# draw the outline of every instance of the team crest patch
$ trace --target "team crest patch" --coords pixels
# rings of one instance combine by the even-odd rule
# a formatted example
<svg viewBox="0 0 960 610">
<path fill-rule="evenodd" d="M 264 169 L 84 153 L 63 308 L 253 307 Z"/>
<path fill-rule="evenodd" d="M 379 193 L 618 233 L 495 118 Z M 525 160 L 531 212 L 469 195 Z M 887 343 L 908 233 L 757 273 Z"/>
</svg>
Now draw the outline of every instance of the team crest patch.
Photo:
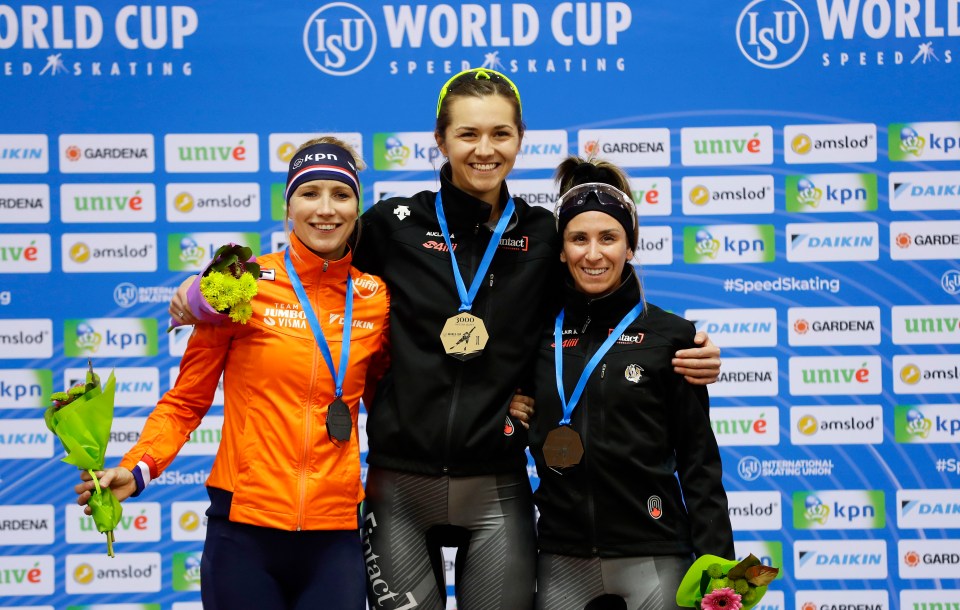
<svg viewBox="0 0 960 610">
<path fill-rule="evenodd" d="M 656 495 L 648 497 L 647 504 L 648 514 L 655 520 L 659 520 L 662 515 L 662 501 L 660 497 Z"/>
<path fill-rule="evenodd" d="M 401 221 L 410 216 L 411 213 L 408 205 L 397 205 L 393 212 L 397 217 Z"/>
<path fill-rule="evenodd" d="M 642 367 L 636 364 L 629 364 L 624 371 L 624 375 L 627 380 L 633 383 L 638 383 L 642 377 L 644 370 Z"/>
<path fill-rule="evenodd" d="M 515 427 L 513 423 L 508 416 L 505 419 L 505 423 L 503 432 L 505 436 L 512 436 L 515 431 Z"/>
</svg>

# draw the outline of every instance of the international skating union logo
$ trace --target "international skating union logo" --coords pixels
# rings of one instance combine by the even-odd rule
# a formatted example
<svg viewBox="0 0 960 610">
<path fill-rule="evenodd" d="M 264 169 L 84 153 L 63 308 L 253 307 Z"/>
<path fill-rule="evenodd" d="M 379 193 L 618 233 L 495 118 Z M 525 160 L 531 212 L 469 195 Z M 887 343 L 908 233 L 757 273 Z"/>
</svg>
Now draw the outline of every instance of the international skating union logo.
<svg viewBox="0 0 960 610">
<path fill-rule="evenodd" d="M 308 18 L 303 31 L 303 43 L 306 54 L 315 67 L 331 76 L 347 76 L 362 70 L 372 58 L 376 50 L 377 36 L 373 21 L 368 14 L 353 4 L 342 2 L 332 2 L 321 7 Z"/>
<path fill-rule="evenodd" d="M 809 26 L 804 11 L 792 0 L 753 0 L 743 9 L 737 22 L 736 31 L 739 48 L 745 57 L 754 64 L 764 69 L 778 69 L 791 64 L 801 56 L 807 44 L 809 35 Z"/>
</svg>

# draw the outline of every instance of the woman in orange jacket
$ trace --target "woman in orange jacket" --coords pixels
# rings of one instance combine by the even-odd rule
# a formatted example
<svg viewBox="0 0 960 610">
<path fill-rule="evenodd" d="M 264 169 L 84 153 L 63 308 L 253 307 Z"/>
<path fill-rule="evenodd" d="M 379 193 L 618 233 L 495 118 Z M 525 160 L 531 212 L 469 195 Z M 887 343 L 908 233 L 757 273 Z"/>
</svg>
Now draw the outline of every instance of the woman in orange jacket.
<svg viewBox="0 0 960 610">
<path fill-rule="evenodd" d="M 110 487 L 121 500 L 137 495 L 170 464 L 208 410 L 222 373 L 224 377 L 224 419 L 222 439 L 207 484 L 211 504 L 201 569 L 203 607 L 223 610 L 327 608 L 364 609 L 365 574 L 358 529 L 357 506 L 362 500 L 357 422 L 359 402 L 365 387 L 373 387 L 387 365 L 389 296 L 381 279 L 352 268 L 352 245 L 357 232 L 360 185 L 357 173 L 360 160 L 347 144 L 330 137 L 309 141 L 292 158 L 286 186 L 287 214 L 293 226 L 287 250 L 260 257 L 261 275 L 249 322 L 196 326 L 182 360 L 177 384 L 165 394 L 148 419 L 138 442 L 123 458 L 119 467 L 98 473 L 100 485 Z M 86 504 L 94 485 L 87 474 L 76 488 L 79 504 Z"/>
</svg>

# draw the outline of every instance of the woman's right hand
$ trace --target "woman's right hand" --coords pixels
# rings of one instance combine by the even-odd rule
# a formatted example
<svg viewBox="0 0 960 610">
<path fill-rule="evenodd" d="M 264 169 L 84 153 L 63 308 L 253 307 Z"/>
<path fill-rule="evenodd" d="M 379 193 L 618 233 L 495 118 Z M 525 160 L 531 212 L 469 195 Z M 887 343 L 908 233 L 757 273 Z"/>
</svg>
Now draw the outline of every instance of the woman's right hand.
<svg viewBox="0 0 960 610">
<path fill-rule="evenodd" d="M 196 276 L 189 276 L 181 283 L 172 299 L 168 310 L 171 318 L 179 320 L 183 325 L 194 325 L 202 322 L 193 315 L 189 307 L 187 295 L 189 286 L 195 281 Z"/>
<path fill-rule="evenodd" d="M 135 479 L 131 471 L 124 468 L 119 467 L 96 471 L 100 487 L 111 489 L 118 500 L 122 502 L 136 492 L 137 488 Z M 91 509 L 87 505 L 92 494 L 95 489 L 95 485 L 88 471 L 82 471 L 80 475 L 83 482 L 75 486 L 75 491 L 78 495 L 77 503 L 84 507 L 84 514 L 91 515 Z"/>
</svg>

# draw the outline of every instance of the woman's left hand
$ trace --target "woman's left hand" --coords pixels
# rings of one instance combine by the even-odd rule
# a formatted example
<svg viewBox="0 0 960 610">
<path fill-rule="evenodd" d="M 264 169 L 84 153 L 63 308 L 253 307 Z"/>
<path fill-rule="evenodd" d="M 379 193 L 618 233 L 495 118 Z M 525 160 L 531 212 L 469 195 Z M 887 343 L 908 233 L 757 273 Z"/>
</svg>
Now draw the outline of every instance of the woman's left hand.
<svg viewBox="0 0 960 610">
<path fill-rule="evenodd" d="M 534 413 L 534 405 L 535 401 L 532 397 L 526 396 L 520 393 L 519 388 L 511 400 L 509 407 L 510 416 L 519 421 L 524 428 L 529 429 L 529 423 L 531 418 Z"/>
<path fill-rule="evenodd" d="M 675 372 L 684 376 L 687 382 L 696 385 L 706 385 L 716 382 L 718 378 L 721 364 L 720 353 L 720 348 L 714 345 L 706 333 L 701 331 L 696 333 L 694 342 L 702 347 L 691 348 L 677 351 L 672 362 Z"/>
</svg>

